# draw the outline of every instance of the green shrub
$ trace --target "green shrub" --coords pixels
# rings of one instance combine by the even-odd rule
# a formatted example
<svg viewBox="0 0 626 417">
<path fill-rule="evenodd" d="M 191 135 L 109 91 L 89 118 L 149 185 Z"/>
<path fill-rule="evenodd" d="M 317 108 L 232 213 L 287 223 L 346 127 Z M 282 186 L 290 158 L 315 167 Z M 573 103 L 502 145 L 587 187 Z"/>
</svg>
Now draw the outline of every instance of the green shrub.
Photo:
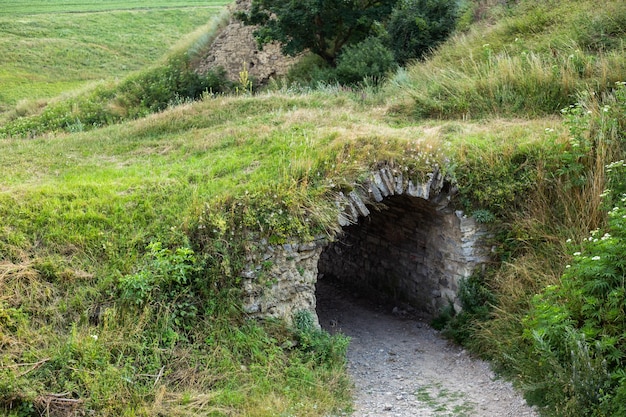
<svg viewBox="0 0 626 417">
<path fill-rule="evenodd" d="M 370 80 L 377 84 L 381 83 L 387 74 L 395 69 L 397 65 L 394 60 L 393 53 L 383 45 L 382 41 L 376 37 L 370 37 L 357 44 L 345 47 L 338 60 L 336 71 L 336 76 L 338 81 L 343 84 L 355 84 L 361 82 L 366 79 Z"/>
<path fill-rule="evenodd" d="M 484 209 L 479 209 L 474 211 L 473 211 L 472 215 L 478 223 L 491 223 L 495 221 L 495 215 L 488 210 Z"/>
<path fill-rule="evenodd" d="M 329 83 L 334 77 L 334 71 L 322 58 L 315 54 L 306 54 L 300 59 L 290 68 L 286 78 L 286 81 L 291 85 L 314 88 L 320 83 Z"/>
<path fill-rule="evenodd" d="M 169 313 L 169 322 L 173 326 L 173 330 L 190 330 L 208 297 L 208 280 L 201 279 L 202 265 L 197 258 L 193 250 L 187 247 L 182 247 L 172 250 L 163 247 L 160 242 L 154 242 L 148 245 L 149 251 L 145 268 L 134 274 L 123 276 L 118 283 L 118 289 L 121 301 L 129 308 L 134 311 L 149 304 L 158 305 L 166 305 Z"/>
<path fill-rule="evenodd" d="M 327 332 L 316 327 L 312 312 L 305 310 L 301 310 L 296 312 L 293 318 L 294 330 L 298 343 L 298 349 L 305 357 L 310 359 L 320 366 L 330 366 L 343 365 L 345 362 L 346 351 L 349 344 L 349 338 L 341 334 L 331 335 Z"/>
<path fill-rule="evenodd" d="M 41 114 L 29 117 L 19 118 L 0 127 L 0 136 L 36 136 L 46 132 L 62 130 L 72 132 L 89 130 L 125 120 L 139 118 L 151 113 L 161 111 L 171 105 L 179 104 L 180 102 L 199 99 L 204 92 L 216 94 L 231 91 L 232 83 L 226 79 L 225 71 L 221 68 L 214 69 L 203 75 L 196 73 L 187 55 L 181 54 L 172 57 L 165 65 L 150 69 L 129 77 L 117 86 L 100 86 L 90 92 L 54 103 L 45 108 Z"/>
<path fill-rule="evenodd" d="M 624 384 L 626 380 L 626 290 L 624 278 L 626 274 L 626 163 L 623 159 L 601 167 L 607 175 L 605 197 L 609 218 L 605 227 L 595 230 L 580 242 L 567 241 L 573 259 L 565 268 L 559 284 L 550 286 L 534 297 L 530 311 L 523 320 L 525 342 L 530 346 L 529 354 L 536 358 L 536 365 L 528 363 L 520 367 L 527 395 L 532 402 L 547 407 L 556 416 L 575 416 L 579 415 L 598 416 L 623 415 Z M 603 142 L 619 140 L 623 151 L 626 137 L 619 127 L 626 110 L 626 89 L 620 84 L 612 99 L 607 98 L 598 115 L 591 110 L 567 112 L 571 135 L 571 150 L 565 152 L 564 166 L 569 168 L 558 174 L 572 179 L 572 186 L 581 188 L 588 185 L 584 167 L 594 163 L 584 159 L 603 152 Z"/>
<path fill-rule="evenodd" d="M 213 70 L 202 76 L 195 72 L 191 65 L 189 57 L 185 56 L 172 57 L 166 65 L 152 69 L 129 78 L 120 85 L 117 104 L 124 108 L 133 117 L 139 117 L 146 114 L 163 110 L 170 105 L 182 100 L 196 100 L 205 92 L 218 93 L 229 91 L 231 86 L 226 77 L 225 71 L 221 68 Z"/>
<path fill-rule="evenodd" d="M 412 60 L 422 58 L 431 50 L 448 37 L 455 27 L 457 18 L 457 0 L 400 0 L 391 15 L 387 24 L 387 29 L 389 38 L 388 42 L 398 63 L 403 65 Z"/>
<path fill-rule="evenodd" d="M 478 322 L 483 322 L 487 320 L 492 307 L 495 303 L 495 295 L 486 287 L 484 277 L 480 274 L 474 273 L 469 278 L 465 279 L 460 282 L 458 295 L 463 308 L 460 312 L 456 312 L 452 303 L 441 311 L 439 316 L 435 318 L 431 324 L 436 329 L 442 330 L 445 336 L 461 344 L 466 344 L 471 341 L 473 326 Z"/>
</svg>

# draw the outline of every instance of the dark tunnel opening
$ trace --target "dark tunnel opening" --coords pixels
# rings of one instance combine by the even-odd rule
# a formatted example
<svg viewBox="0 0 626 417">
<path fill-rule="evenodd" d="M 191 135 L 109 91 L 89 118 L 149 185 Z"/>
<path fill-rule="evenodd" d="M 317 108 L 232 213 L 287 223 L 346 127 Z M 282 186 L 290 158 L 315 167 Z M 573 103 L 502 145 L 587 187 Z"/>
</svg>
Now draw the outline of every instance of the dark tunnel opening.
<svg viewBox="0 0 626 417">
<path fill-rule="evenodd" d="M 366 217 L 360 217 L 358 223 L 344 227 L 342 235 L 323 249 L 318 262 L 318 283 L 316 293 L 319 305 L 324 305 L 323 298 L 328 290 L 327 283 L 342 289 L 348 294 L 353 294 L 380 304 L 407 306 L 419 316 L 428 319 L 437 315 L 442 308 L 451 305 L 460 310 L 457 294 L 460 279 L 468 275 L 473 266 L 467 263 L 467 240 L 461 227 L 462 219 L 460 213 L 438 205 L 426 199 L 402 195 L 385 198 L 383 210 L 374 210 Z M 325 285 L 324 292 L 318 289 Z"/>
</svg>

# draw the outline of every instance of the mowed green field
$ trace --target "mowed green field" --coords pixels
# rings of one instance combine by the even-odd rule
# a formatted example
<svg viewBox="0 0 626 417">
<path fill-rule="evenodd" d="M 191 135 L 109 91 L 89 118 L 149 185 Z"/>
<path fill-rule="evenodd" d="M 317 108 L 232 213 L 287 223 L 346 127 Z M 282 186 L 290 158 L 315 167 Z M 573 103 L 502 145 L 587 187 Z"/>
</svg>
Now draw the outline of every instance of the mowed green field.
<svg viewBox="0 0 626 417">
<path fill-rule="evenodd" d="M 231 1 L 225 0 L 103 0 L 81 1 L 0 0 L 0 112 L 8 110 L 22 99 L 50 98 L 66 91 L 76 89 L 94 81 L 119 77 L 151 64 L 161 57 L 187 34 L 208 22 L 210 18 L 220 12 Z"/>
</svg>

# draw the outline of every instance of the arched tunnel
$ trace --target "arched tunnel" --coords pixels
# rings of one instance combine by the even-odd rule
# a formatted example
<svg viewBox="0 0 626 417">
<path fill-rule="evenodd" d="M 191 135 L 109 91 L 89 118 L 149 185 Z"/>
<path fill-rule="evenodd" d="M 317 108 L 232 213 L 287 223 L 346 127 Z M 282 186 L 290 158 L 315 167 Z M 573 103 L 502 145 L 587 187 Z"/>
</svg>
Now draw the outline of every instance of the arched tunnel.
<svg viewBox="0 0 626 417">
<path fill-rule="evenodd" d="M 456 310 L 461 308 L 457 293 L 460 281 L 470 276 L 476 267 L 487 262 L 490 257 L 482 239 L 487 232 L 484 227 L 454 208 L 451 202 L 456 188 L 436 170 L 422 184 L 415 184 L 392 171 L 388 166 L 371 173 L 371 178 L 359 188 L 338 196 L 337 205 L 341 210 L 338 221 L 343 230 L 331 241 L 322 236 L 311 242 L 292 242 L 278 246 L 264 245 L 242 275 L 245 311 L 252 316 L 282 318 L 290 322 L 298 311 L 305 310 L 316 313 L 317 301 L 325 296 L 317 289 L 330 281 L 361 296 L 381 302 L 386 301 L 409 306 L 424 318 L 434 317 L 442 308 L 452 304 Z"/>
<path fill-rule="evenodd" d="M 384 199 L 382 209 L 372 211 L 367 217 L 360 217 L 358 223 L 344 227 L 342 235 L 334 242 L 323 248 L 318 263 L 318 286 L 330 282 L 361 296 L 380 302 L 387 302 L 399 305 L 408 305 L 422 316 L 429 317 L 436 315 L 441 308 L 452 303 L 458 308 L 457 292 L 460 279 L 470 274 L 475 264 L 468 262 L 467 244 L 468 240 L 461 225 L 463 219 L 460 214 L 446 207 L 442 207 L 426 199 L 404 195 L 394 195 Z M 318 303 L 325 294 L 317 290 Z"/>
</svg>

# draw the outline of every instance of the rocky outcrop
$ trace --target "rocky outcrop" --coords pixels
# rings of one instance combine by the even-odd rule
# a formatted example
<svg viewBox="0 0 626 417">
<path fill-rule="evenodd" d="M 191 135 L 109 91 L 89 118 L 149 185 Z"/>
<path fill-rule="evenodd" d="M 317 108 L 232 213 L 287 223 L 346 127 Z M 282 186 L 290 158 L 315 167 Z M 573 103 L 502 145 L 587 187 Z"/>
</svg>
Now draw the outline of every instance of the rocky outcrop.
<svg viewBox="0 0 626 417">
<path fill-rule="evenodd" d="M 261 51 L 252 35 L 256 27 L 244 25 L 233 17 L 230 22 L 220 33 L 208 50 L 207 54 L 200 62 L 197 68 L 198 73 L 204 73 L 213 68 L 221 67 L 225 69 L 229 79 L 234 82 L 238 82 L 240 73 L 245 67 L 251 79 L 257 84 L 266 84 L 270 79 L 286 74 L 296 58 L 284 56 L 280 49 L 280 45 L 276 43 L 265 45 Z M 248 10 L 250 6 L 250 0 L 238 0 L 235 5 L 235 10 Z"/>
</svg>

